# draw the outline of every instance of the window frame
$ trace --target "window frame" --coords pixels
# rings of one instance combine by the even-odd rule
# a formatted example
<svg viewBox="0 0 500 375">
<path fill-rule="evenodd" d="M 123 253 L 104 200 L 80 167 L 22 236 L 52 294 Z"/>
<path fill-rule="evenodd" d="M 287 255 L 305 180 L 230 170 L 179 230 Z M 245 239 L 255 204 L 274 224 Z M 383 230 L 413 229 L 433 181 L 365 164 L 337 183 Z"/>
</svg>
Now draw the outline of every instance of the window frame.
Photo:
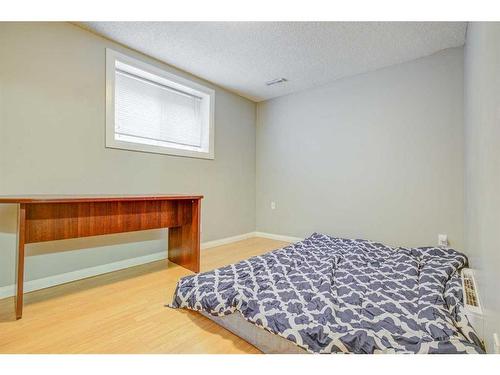
<svg viewBox="0 0 500 375">
<path fill-rule="evenodd" d="M 215 154 L 214 136 L 215 128 L 215 91 L 212 89 L 167 71 L 153 64 L 108 48 L 106 48 L 106 118 L 105 147 L 109 148 L 150 153 L 205 159 L 215 159 Z M 200 151 L 188 150 L 180 148 L 144 144 L 115 139 L 115 77 L 116 61 L 118 61 L 135 68 L 160 77 L 204 94 L 209 97 L 208 116 L 208 151 Z"/>
</svg>

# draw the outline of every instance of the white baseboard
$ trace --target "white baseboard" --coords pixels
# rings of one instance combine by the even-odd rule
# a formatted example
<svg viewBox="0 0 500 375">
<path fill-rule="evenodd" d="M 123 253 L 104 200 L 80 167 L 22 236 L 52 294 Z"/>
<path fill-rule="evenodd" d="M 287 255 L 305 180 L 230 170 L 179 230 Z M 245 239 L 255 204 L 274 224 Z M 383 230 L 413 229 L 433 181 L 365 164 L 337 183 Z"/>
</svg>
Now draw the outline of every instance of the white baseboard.
<svg viewBox="0 0 500 375">
<path fill-rule="evenodd" d="M 298 242 L 304 240 L 304 238 L 296 237 L 289 236 L 276 234 L 261 232 L 255 232 L 255 236 L 258 237 L 266 238 L 281 241 L 289 242 L 293 243 Z"/>
<path fill-rule="evenodd" d="M 161 252 L 155 253 L 149 255 L 127 259 L 115 262 L 87 268 L 29 281 L 25 281 L 24 286 L 24 291 L 29 292 L 46 288 L 86 278 L 119 270 L 160 260 L 165 259 L 167 254 L 165 250 Z M 0 299 L 15 295 L 15 285 L 7 285 L 9 286 L 0 287 Z"/>
<path fill-rule="evenodd" d="M 256 233 L 254 232 L 250 232 L 243 234 L 239 235 L 206 242 L 202 243 L 201 244 L 201 249 L 207 249 L 227 244 L 243 240 L 250 238 L 256 237 Z"/>
<path fill-rule="evenodd" d="M 291 243 L 298 242 L 304 240 L 304 238 L 295 237 L 275 234 L 263 232 L 249 232 L 244 234 L 212 241 L 206 242 L 201 244 L 201 249 L 207 249 L 239 241 L 244 240 L 250 238 L 259 237 L 288 242 L 293 242 Z"/>
<path fill-rule="evenodd" d="M 166 250 L 148 255 L 119 261 L 82 269 L 39 279 L 24 282 L 24 291 L 29 292 L 46 288 L 70 282 L 111 272 L 160 260 L 165 259 L 167 255 Z M 280 235 L 261 232 L 250 232 L 244 234 L 206 242 L 201 244 L 201 249 L 206 249 L 231 243 L 254 237 L 260 237 L 289 242 L 296 242 L 302 240 L 301 238 Z M 15 295 L 15 284 L 0 287 L 0 299 Z"/>
</svg>

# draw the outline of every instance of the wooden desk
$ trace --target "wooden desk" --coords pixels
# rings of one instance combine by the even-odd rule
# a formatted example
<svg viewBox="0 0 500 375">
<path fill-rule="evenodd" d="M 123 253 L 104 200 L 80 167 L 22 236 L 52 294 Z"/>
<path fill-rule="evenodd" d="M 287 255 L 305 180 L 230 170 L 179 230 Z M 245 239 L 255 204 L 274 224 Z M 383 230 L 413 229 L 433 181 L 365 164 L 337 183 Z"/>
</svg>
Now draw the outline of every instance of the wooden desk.
<svg viewBox="0 0 500 375">
<path fill-rule="evenodd" d="M 168 232 L 168 259 L 194 272 L 199 272 L 200 254 L 200 236 L 201 196 L 166 195 L 126 196 L 38 196 L 0 196 L 0 203 L 18 204 L 18 237 L 16 293 L 16 319 L 22 318 L 25 244 L 48 241 L 117 233 L 162 228 L 170 228 Z"/>
</svg>

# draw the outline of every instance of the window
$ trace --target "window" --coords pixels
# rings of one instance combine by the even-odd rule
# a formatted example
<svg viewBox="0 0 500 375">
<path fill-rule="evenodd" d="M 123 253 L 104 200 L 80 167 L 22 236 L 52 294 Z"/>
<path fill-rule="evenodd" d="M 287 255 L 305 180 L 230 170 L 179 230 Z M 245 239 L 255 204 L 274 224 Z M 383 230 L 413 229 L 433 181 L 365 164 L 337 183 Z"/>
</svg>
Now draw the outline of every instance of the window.
<svg viewBox="0 0 500 375">
<path fill-rule="evenodd" d="M 106 147 L 130 150 L 210 159 L 214 159 L 214 90 L 172 74 L 152 65 L 108 49 L 106 53 Z"/>
</svg>

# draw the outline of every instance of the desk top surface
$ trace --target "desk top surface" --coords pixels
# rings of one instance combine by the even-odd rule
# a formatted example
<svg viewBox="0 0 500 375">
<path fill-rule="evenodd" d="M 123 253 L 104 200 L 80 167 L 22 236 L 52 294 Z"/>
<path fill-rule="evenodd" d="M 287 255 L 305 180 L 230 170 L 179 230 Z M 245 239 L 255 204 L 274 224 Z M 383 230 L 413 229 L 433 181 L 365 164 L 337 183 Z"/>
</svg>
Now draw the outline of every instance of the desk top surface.
<svg viewBox="0 0 500 375">
<path fill-rule="evenodd" d="M 203 195 L 157 194 L 151 195 L 0 195 L 0 203 L 55 203 L 100 202 L 134 201 L 150 201 L 173 200 L 195 200 L 202 199 Z"/>
</svg>

